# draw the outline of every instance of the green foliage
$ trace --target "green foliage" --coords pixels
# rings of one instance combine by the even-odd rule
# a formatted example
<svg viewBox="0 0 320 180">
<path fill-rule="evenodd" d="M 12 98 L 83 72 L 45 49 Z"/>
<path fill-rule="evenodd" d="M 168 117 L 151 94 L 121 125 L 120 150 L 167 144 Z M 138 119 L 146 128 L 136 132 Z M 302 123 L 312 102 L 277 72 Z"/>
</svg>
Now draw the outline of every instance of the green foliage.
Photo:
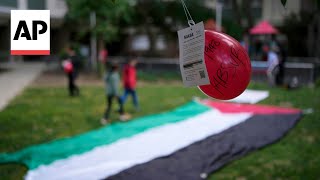
<svg viewBox="0 0 320 180">
<path fill-rule="evenodd" d="M 226 29 L 226 33 L 236 39 L 240 41 L 242 37 L 243 32 L 243 28 L 238 24 L 231 20 L 227 19 L 226 19 L 222 22 L 222 26 Z"/>
<path fill-rule="evenodd" d="M 152 71 L 148 72 L 144 71 L 138 71 L 138 79 L 141 80 L 149 82 L 153 82 L 162 81 L 164 82 L 169 81 L 181 81 L 181 77 L 180 72 L 174 71 L 176 72 L 170 72 Z"/>
<path fill-rule="evenodd" d="M 310 24 L 313 18 L 313 14 L 308 12 L 301 12 L 300 14 L 296 15 L 297 14 L 292 14 L 289 16 L 285 18 L 283 25 L 280 29 L 280 32 L 284 33 L 288 38 L 288 55 L 291 56 L 297 56 L 304 57 L 308 56 L 307 42 L 308 38 L 307 36 L 308 34 L 308 24 Z"/>
<path fill-rule="evenodd" d="M 135 10 L 133 16 L 133 20 L 129 25 L 138 26 L 143 26 L 147 28 L 145 25 L 149 26 L 153 26 L 159 28 L 161 32 L 172 37 L 176 37 L 176 26 L 181 25 L 186 27 L 188 26 L 186 16 L 184 12 L 183 7 L 180 1 L 181 0 L 173 1 L 149 0 L 142 1 L 138 1 L 134 8 Z M 187 0 L 185 2 L 189 10 L 191 15 L 196 23 L 213 17 L 214 13 L 210 9 L 205 6 L 203 1 Z"/>
<path fill-rule="evenodd" d="M 85 35 L 86 33 L 91 31 L 90 26 L 90 13 L 95 12 L 96 16 L 96 26 L 93 30 L 94 33 L 106 41 L 111 41 L 117 38 L 118 33 L 120 28 L 119 23 L 122 21 L 130 21 L 132 10 L 127 0 L 119 0 L 115 1 L 107 0 L 67 0 L 67 4 L 69 9 L 67 16 L 68 20 L 76 24 L 75 29 L 79 32 L 78 36 Z"/>
<path fill-rule="evenodd" d="M 90 32 L 89 18 L 91 12 L 95 12 L 97 17 L 97 25 L 93 32 L 108 42 L 110 42 L 117 39 L 118 35 L 123 32 L 122 30 L 133 26 L 140 31 L 148 32 L 151 38 L 156 38 L 151 36 L 151 27 L 156 27 L 159 33 L 164 34 L 170 39 L 175 39 L 176 35 L 177 27 L 188 27 L 187 21 L 183 7 L 180 1 L 144 0 L 137 1 L 133 4 L 126 0 L 67 0 L 69 11 L 66 18 L 71 22 L 75 23 L 77 25 L 72 26 L 78 34 L 79 37 L 83 37 Z M 203 1 L 191 0 L 184 0 L 195 22 L 205 21 L 211 18 L 215 18 L 215 14 L 214 9 L 208 8 Z M 240 37 L 242 29 L 234 23 L 227 20 L 223 20 L 224 25 L 227 33 L 237 38 Z"/>
<path fill-rule="evenodd" d="M 320 88 L 320 78 L 318 78 L 315 83 L 315 86 L 318 88 Z"/>
</svg>

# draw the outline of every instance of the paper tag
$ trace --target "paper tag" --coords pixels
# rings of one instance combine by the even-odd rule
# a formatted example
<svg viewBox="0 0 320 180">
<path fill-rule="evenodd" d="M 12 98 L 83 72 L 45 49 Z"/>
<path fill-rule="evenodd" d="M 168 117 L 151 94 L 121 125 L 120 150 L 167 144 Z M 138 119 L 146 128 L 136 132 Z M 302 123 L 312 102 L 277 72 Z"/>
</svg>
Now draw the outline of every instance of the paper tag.
<svg viewBox="0 0 320 180">
<path fill-rule="evenodd" d="M 188 87 L 193 86 L 205 85 L 210 84 L 206 67 L 204 59 L 204 46 L 205 42 L 204 35 L 204 25 L 202 21 L 190 27 L 178 31 L 179 45 L 179 56 L 180 68 L 183 81 L 184 85 Z"/>
</svg>

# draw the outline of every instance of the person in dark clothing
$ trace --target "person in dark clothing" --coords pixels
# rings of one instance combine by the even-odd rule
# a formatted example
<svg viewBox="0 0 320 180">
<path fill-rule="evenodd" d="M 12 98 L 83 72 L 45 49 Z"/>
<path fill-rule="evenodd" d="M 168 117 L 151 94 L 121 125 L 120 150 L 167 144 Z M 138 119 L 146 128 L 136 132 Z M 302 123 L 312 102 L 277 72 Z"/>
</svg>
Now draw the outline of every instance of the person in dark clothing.
<svg viewBox="0 0 320 180">
<path fill-rule="evenodd" d="M 275 76 L 275 81 L 276 85 L 280 86 L 284 85 L 285 68 L 285 64 L 287 57 L 287 52 L 285 44 L 285 41 L 281 41 L 281 42 L 277 40 L 276 35 L 272 35 L 271 37 L 271 41 L 270 46 L 272 47 L 276 47 L 277 51 L 276 52 L 278 55 L 279 59 L 279 63 L 278 65 L 279 71 L 276 77 Z"/>
<path fill-rule="evenodd" d="M 279 55 L 280 59 L 279 64 L 279 72 L 276 78 L 276 84 L 279 85 L 284 85 L 285 71 L 285 63 L 287 59 L 287 53 L 286 49 L 283 45 L 279 44 Z"/>
<path fill-rule="evenodd" d="M 80 91 L 78 87 L 75 82 L 78 76 L 80 63 L 80 58 L 76 55 L 75 51 L 71 48 L 68 48 L 67 51 L 68 57 L 66 61 L 68 61 L 71 63 L 70 66 L 70 70 L 66 71 L 65 69 L 68 79 L 68 83 L 69 95 L 72 96 L 78 96 L 80 95 Z"/>
</svg>

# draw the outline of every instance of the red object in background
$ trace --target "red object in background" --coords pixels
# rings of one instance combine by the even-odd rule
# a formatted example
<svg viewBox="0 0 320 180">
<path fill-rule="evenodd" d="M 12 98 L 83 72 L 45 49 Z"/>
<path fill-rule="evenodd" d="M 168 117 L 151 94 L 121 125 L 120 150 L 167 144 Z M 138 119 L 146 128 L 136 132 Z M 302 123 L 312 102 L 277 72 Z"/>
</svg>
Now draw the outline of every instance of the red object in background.
<svg viewBox="0 0 320 180">
<path fill-rule="evenodd" d="M 214 31 L 205 30 L 205 62 L 209 77 L 210 83 L 209 85 L 205 85 L 199 86 L 200 90 L 204 93 L 209 96 L 217 99 L 226 100 L 234 98 L 238 96 L 245 90 L 248 85 L 250 81 L 251 71 L 251 65 L 249 57 L 245 49 L 241 46 L 239 42 L 233 38 L 223 33 L 218 32 Z"/>
<path fill-rule="evenodd" d="M 73 65 L 71 61 L 66 61 L 64 65 L 64 69 L 65 73 L 69 73 L 68 74 L 73 72 Z"/>
<path fill-rule="evenodd" d="M 98 58 L 101 63 L 105 64 L 107 62 L 108 54 L 108 50 L 106 49 L 102 49 L 99 53 L 99 57 Z"/>
<path fill-rule="evenodd" d="M 269 34 L 278 34 L 279 32 L 276 28 L 271 25 L 268 21 L 261 21 L 261 22 L 257 24 L 257 25 L 250 29 L 250 34 L 260 35 Z"/>
<path fill-rule="evenodd" d="M 208 19 L 204 24 L 205 31 L 206 30 L 212 30 L 216 31 L 217 30 L 216 25 L 216 21 L 215 23 L 214 19 Z M 221 27 L 221 31 L 224 32 L 224 27 Z"/>
</svg>

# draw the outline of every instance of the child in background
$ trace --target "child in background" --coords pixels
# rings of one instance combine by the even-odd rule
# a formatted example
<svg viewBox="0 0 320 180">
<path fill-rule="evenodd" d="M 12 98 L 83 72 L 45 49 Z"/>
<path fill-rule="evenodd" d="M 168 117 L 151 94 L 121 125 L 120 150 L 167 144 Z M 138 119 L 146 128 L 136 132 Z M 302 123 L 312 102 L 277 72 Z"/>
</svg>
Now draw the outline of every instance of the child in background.
<svg viewBox="0 0 320 180">
<path fill-rule="evenodd" d="M 124 104 L 126 100 L 128 95 L 130 94 L 131 95 L 133 99 L 133 103 L 136 110 L 137 112 L 139 109 L 138 98 L 136 92 L 135 87 L 136 89 L 136 80 L 137 82 L 136 73 L 136 69 L 137 59 L 135 58 L 131 58 L 128 63 L 129 64 L 125 65 L 123 72 L 123 78 L 124 90 L 124 94 L 122 97 L 122 101 Z"/>
<path fill-rule="evenodd" d="M 64 60 L 62 65 L 63 65 L 64 70 L 68 78 L 68 83 L 69 95 L 72 96 L 78 96 L 80 95 L 80 91 L 78 87 L 75 82 L 78 76 L 80 64 L 81 64 L 81 61 L 79 57 L 76 53 L 75 50 L 70 47 L 69 46 L 66 50 L 68 57 Z"/>
<path fill-rule="evenodd" d="M 116 99 L 118 102 L 120 107 L 119 108 L 120 119 L 121 121 L 125 121 L 129 119 L 129 115 L 127 115 L 124 113 L 124 109 L 123 104 L 119 95 L 119 91 L 120 77 L 118 70 L 118 66 L 115 64 L 111 64 L 110 66 L 110 70 L 106 72 L 104 79 L 106 86 L 107 103 L 107 107 L 105 111 L 104 116 L 101 120 L 101 123 L 104 124 L 108 123 L 113 99 Z"/>
</svg>

